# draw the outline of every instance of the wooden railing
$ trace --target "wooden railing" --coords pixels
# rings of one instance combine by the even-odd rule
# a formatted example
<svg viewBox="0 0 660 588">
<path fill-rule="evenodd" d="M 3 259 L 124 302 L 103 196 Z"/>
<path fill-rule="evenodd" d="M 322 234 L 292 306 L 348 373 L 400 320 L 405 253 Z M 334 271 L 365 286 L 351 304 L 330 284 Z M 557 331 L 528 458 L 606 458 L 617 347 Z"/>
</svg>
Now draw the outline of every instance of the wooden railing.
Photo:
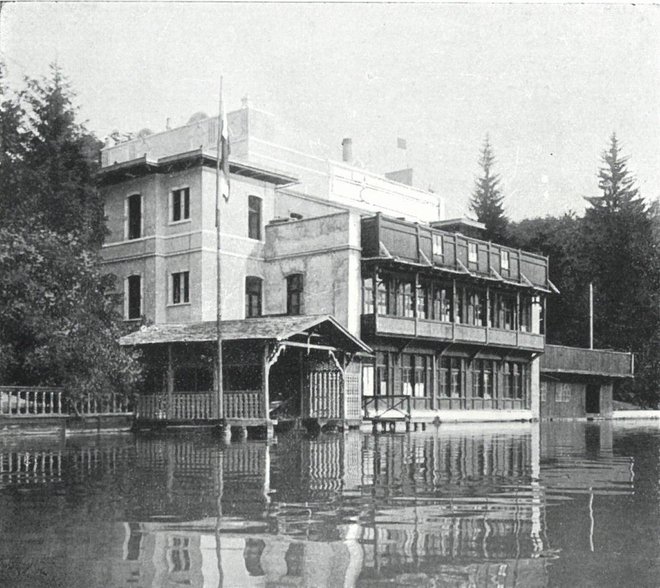
<svg viewBox="0 0 660 588">
<path fill-rule="evenodd" d="M 386 395 L 382 396 L 368 396 L 363 398 L 363 406 L 365 417 L 376 417 L 382 415 L 387 412 L 387 416 L 391 418 L 409 418 L 411 414 L 412 397 L 407 395 Z"/>
<path fill-rule="evenodd" d="M 536 351 L 543 351 L 545 338 L 542 334 L 457 323 L 449 323 L 426 319 L 375 314 L 362 314 L 362 332 L 371 335 L 390 335 L 430 339 L 517 348 Z"/>
<path fill-rule="evenodd" d="M 138 397 L 137 408 L 137 418 L 144 420 L 193 421 L 198 420 L 208 420 L 212 418 L 212 394 L 208 393 L 183 393 L 172 394 L 170 403 L 166 395 L 143 395 Z"/>
<path fill-rule="evenodd" d="M 595 350 L 553 345 L 546 345 L 545 352 L 541 358 L 540 367 L 541 371 L 546 372 L 601 375 L 615 377 L 632 377 L 634 369 L 632 353 L 603 350 Z"/>
<path fill-rule="evenodd" d="M 102 398 L 87 397 L 72 402 L 66 399 L 63 390 L 59 388 L 4 386 L 0 388 L 0 416 L 19 417 L 46 417 L 75 415 L 86 416 L 117 414 L 131 414 L 132 410 L 127 399 L 112 394 Z"/>
<path fill-rule="evenodd" d="M 229 392 L 225 392 L 223 397 L 224 415 L 225 419 L 258 419 L 264 417 L 263 395 L 260 391 L 246 390 L 247 391 Z"/>
</svg>

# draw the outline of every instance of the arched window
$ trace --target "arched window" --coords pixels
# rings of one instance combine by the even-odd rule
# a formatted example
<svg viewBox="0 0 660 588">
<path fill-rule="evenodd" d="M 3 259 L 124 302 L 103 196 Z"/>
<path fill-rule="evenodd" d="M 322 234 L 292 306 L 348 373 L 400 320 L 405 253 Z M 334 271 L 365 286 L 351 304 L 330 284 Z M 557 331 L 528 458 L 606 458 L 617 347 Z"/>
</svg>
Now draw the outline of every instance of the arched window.
<svg viewBox="0 0 660 588">
<path fill-rule="evenodd" d="M 262 278 L 251 276 L 247 276 L 245 282 L 245 294 L 246 314 L 246 318 L 254 317 L 258 317 L 262 315 Z"/>
<path fill-rule="evenodd" d="M 287 314 L 292 315 L 298 315 L 302 313 L 303 280 L 302 274 L 293 274 L 287 277 Z"/>
</svg>

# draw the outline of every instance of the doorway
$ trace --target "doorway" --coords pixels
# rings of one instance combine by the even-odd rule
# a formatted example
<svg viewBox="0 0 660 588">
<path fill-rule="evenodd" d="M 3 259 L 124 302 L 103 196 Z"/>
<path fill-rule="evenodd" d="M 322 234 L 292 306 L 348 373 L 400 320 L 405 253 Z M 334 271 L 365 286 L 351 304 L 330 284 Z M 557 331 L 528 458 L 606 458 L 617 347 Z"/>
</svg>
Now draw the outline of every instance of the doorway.
<svg viewBox="0 0 660 588">
<path fill-rule="evenodd" d="M 596 384 L 587 384 L 586 389 L 586 395 L 585 410 L 587 414 L 600 414 L 600 385 Z"/>
</svg>

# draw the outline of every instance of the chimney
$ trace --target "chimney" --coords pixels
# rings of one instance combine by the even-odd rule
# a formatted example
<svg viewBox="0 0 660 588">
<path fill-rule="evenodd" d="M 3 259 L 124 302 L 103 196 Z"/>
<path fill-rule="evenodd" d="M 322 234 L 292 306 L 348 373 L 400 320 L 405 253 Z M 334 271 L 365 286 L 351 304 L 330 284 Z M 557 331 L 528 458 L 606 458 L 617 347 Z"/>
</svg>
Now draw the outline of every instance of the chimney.
<svg viewBox="0 0 660 588">
<path fill-rule="evenodd" d="M 352 147 L 352 138 L 344 138 L 342 141 L 342 160 L 347 163 L 352 163 L 353 158 Z"/>
</svg>

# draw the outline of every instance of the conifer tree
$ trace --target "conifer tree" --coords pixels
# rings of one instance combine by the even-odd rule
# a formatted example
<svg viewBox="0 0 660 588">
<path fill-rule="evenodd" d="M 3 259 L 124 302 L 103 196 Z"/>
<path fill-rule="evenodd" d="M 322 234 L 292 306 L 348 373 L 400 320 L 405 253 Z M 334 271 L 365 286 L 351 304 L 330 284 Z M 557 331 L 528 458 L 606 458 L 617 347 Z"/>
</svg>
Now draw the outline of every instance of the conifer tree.
<svg viewBox="0 0 660 588">
<path fill-rule="evenodd" d="M 495 242 L 506 243 L 508 238 L 507 232 L 508 220 L 505 214 L 503 204 L 504 198 L 500 191 L 500 176 L 492 172 L 495 160 L 488 134 L 485 139 L 479 160 L 479 165 L 482 170 L 481 176 L 476 179 L 475 188 L 470 201 L 470 210 L 476 214 L 477 220 L 485 224 L 486 228 L 485 238 Z"/>
<path fill-rule="evenodd" d="M 653 349 L 651 341 L 657 341 L 660 330 L 660 243 L 656 235 L 657 208 L 648 206 L 635 186 L 635 181 L 627 167 L 628 158 L 623 156 L 617 137 L 613 134 L 608 148 L 603 154 L 603 165 L 598 174 L 601 196 L 586 198 L 590 204 L 585 213 L 582 234 L 583 249 L 582 269 L 585 279 L 594 283 L 594 346 L 599 347 L 634 351 L 645 357 L 637 366 L 657 367 L 660 349 Z M 659 384 L 652 382 L 642 370 L 635 384 L 634 395 L 648 404 L 658 402 Z"/>
</svg>

